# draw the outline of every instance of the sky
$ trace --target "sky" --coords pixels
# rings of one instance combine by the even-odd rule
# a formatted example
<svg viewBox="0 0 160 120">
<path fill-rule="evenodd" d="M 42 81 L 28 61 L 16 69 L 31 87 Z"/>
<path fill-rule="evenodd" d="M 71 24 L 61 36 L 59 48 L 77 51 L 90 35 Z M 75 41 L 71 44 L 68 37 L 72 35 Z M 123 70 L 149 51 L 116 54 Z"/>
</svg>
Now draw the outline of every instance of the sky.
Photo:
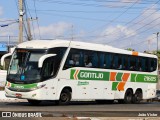
<svg viewBox="0 0 160 120">
<path fill-rule="evenodd" d="M 26 7 L 25 14 L 25 18 L 27 14 L 27 16 L 34 19 L 30 22 L 33 39 L 61 39 L 77 41 L 81 41 L 95 43 L 106 44 L 114 47 L 123 48 L 121 49 L 131 48 L 137 51 L 143 52 L 144 51 L 152 51 L 157 49 L 157 38 L 156 34 L 160 31 L 160 0 L 24 0 Z M 9 26 L 4 27 L 0 27 L 0 42 L 6 39 L 7 42 L 7 36 L 18 36 L 18 23 L 14 21 L 19 19 L 18 6 L 18 0 L 0 0 L 0 25 L 8 24 Z M 12 41 L 18 41 L 18 37 L 12 37 Z M 160 50 L 160 37 L 158 46 Z M 25 28 L 24 30 L 24 36 L 26 36 Z"/>
</svg>

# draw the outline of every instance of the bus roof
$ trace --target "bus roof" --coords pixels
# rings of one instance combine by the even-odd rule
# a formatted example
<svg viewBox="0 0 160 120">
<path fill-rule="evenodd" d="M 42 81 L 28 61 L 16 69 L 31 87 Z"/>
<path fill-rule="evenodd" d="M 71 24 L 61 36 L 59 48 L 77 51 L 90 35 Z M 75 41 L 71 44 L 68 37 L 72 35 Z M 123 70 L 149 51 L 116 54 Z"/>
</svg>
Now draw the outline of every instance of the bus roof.
<svg viewBox="0 0 160 120">
<path fill-rule="evenodd" d="M 117 48 L 103 44 L 90 43 L 84 42 L 75 41 L 63 40 L 58 39 L 54 40 L 35 40 L 24 42 L 18 45 L 17 44 L 17 48 L 21 48 L 34 49 L 47 49 L 57 47 L 68 47 L 80 49 L 92 50 L 108 52 L 118 53 L 122 54 L 135 55 L 148 57 L 152 57 L 157 58 L 157 56 L 155 55 L 143 53 L 132 51 L 130 51 L 122 49 Z"/>
</svg>

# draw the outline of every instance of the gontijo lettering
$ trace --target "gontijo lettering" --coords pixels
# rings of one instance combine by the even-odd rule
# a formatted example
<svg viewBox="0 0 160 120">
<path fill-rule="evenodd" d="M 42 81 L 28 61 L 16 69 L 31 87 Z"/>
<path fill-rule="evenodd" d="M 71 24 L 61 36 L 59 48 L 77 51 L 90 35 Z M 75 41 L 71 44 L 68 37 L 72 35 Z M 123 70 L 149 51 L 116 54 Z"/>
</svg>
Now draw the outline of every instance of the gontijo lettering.
<svg viewBox="0 0 160 120">
<path fill-rule="evenodd" d="M 74 80 L 102 80 L 109 81 L 109 72 L 98 71 L 84 70 L 79 70 L 71 69 L 71 71 L 70 78 Z"/>
<path fill-rule="evenodd" d="M 81 72 L 80 75 L 81 78 L 94 78 L 92 79 L 96 78 L 100 78 L 103 79 L 103 73 L 97 73 L 91 72 L 93 73 L 89 72 Z"/>
</svg>

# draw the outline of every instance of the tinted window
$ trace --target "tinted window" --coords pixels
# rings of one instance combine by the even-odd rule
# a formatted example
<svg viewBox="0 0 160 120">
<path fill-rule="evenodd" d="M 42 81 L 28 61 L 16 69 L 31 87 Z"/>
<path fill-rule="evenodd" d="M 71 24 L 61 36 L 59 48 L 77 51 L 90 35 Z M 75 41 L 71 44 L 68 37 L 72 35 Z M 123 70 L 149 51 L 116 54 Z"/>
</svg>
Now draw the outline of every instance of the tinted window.
<svg viewBox="0 0 160 120">
<path fill-rule="evenodd" d="M 95 68 L 110 69 L 123 70 L 136 71 L 151 72 L 156 70 L 157 68 L 157 59 L 153 58 L 149 58 L 145 57 L 128 55 L 122 54 L 103 52 L 93 51 L 89 50 L 75 49 L 71 49 L 68 56 L 64 66 L 64 70 L 65 69 L 73 67 L 90 67 Z"/>
</svg>

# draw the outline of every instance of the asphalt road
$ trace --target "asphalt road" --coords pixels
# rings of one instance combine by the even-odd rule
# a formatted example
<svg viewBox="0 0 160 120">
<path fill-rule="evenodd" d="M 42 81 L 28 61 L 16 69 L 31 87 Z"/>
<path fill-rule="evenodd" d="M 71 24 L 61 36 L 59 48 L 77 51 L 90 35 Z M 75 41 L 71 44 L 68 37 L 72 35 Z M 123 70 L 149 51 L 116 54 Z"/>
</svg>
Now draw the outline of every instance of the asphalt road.
<svg viewBox="0 0 160 120">
<path fill-rule="evenodd" d="M 32 112 L 38 112 L 42 113 L 42 116 L 47 117 L 68 117 L 72 116 L 87 117 L 160 117 L 160 102 L 149 103 L 145 102 L 138 104 L 120 104 L 116 103 L 112 104 L 98 104 L 94 102 L 72 102 L 71 104 L 67 105 L 55 105 L 54 102 L 44 102 L 42 103 L 38 106 L 32 106 L 26 101 L 23 102 L 0 102 L 0 110 L 1 112 L 5 111 L 16 112 L 27 112 L 25 111 Z"/>
</svg>

